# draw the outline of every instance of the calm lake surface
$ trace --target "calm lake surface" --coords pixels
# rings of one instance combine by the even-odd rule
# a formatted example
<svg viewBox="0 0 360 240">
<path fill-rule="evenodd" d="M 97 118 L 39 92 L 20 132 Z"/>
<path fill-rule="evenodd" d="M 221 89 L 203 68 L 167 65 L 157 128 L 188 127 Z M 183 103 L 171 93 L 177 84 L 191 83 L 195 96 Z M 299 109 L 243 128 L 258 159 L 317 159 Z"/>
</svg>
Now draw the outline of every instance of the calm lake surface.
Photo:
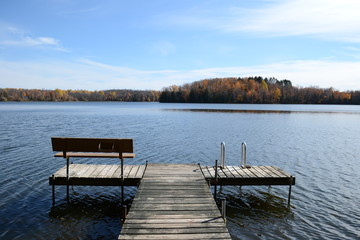
<svg viewBox="0 0 360 240">
<path fill-rule="evenodd" d="M 53 157 L 50 140 L 52 136 L 81 137 L 133 138 L 136 158 L 127 160 L 127 164 L 144 164 L 146 160 L 153 163 L 200 163 L 204 165 L 213 165 L 220 155 L 220 142 L 226 142 L 226 165 L 239 165 L 241 142 L 246 141 L 248 148 L 248 165 L 275 165 L 296 176 L 296 183 L 292 191 L 291 208 L 287 206 L 288 186 L 260 187 L 246 186 L 241 188 L 233 186 L 222 187 L 221 195 L 227 199 L 227 224 L 233 239 L 360 239 L 360 106 L 308 105 L 248 105 L 200 104 L 120 103 L 0 103 L 0 239 L 117 239 L 121 229 L 120 220 L 120 187 L 74 187 L 71 191 L 71 205 L 66 204 L 66 187 L 56 187 L 56 206 L 52 207 L 51 188 L 48 184 L 48 177 L 66 164 L 63 159 Z M 97 163 L 118 164 L 118 159 L 74 159 L 74 163 Z M 136 193 L 136 187 L 126 187 L 126 199 L 129 204 Z"/>
</svg>

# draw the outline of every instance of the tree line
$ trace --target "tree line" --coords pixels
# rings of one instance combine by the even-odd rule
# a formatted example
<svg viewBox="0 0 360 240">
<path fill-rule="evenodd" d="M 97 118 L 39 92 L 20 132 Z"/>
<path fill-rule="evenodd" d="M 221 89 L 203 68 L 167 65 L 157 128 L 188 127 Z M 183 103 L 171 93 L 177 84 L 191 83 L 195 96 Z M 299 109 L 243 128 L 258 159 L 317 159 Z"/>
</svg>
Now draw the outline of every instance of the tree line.
<svg viewBox="0 0 360 240">
<path fill-rule="evenodd" d="M 222 78 L 206 79 L 183 85 L 175 85 L 163 88 L 162 91 L 142 90 L 106 90 L 98 91 L 76 90 L 63 90 L 59 89 L 51 90 L 30 89 L 0 88 L 0 101 L 112 101 L 135 102 L 169 102 L 192 103 L 248 103 L 269 104 L 273 103 L 286 104 L 360 104 L 360 91 L 339 91 L 332 88 L 305 87 L 293 87 L 291 80 L 279 80 L 275 78 L 264 78 L 260 76 L 256 77 L 234 78 Z"/>
<path fill-rule="evenodd" d="M 159 91 L 144 90 L 110 90 L 98 91 L 76 90 L 63 90 L 59 89 L 51 90 L 29 89 L 4 88 L 0 90 L 0 101 L 112 101 L 135 102 L 154 102 L 158 101 L 160 93 Z"/>
<path fill-rule="evenodd" d="M 203 103 L 236 103 L 279 104 L 360 104 L 360 91 L 339 91 L 332 88 L 306 87 L 293 87 L 291 80 L 279 80 L 275 78 L 264 78 L 260 77 L 232 78 L 224 78 L 206 79 L 188 84 L 180 85 L 182 86 L 175 85 L 164 88 L 161 93 L 159 99 L 160 102 Z"/>
</svg>

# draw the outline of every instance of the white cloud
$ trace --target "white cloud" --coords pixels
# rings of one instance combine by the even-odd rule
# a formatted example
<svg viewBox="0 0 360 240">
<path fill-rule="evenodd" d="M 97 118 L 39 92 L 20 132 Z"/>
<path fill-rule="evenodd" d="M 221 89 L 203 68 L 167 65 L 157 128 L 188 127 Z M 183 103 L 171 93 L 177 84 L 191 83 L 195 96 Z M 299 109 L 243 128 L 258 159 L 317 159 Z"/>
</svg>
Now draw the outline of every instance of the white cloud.
<svg viewBox="0 0 360 240">
<path fill-rule="evenodd" d="M 302 35 L 315 37 L 323 39 L 341 41 L 360 43 L 360 1 L 356 0 L 272 0 L 268 1 L 264 1 L 262 6 L 255 8 L 245 8 L 238 5 L 238 7 L 227 7 L 224 5 L 212 11 L 208 11 L 196 9 L 192 9 L 175 16 L 167 16 L 167 23 L 169 23 L 191 27 L 203 27 L 216 29 L 221 31 L 232 32 L 250 33 L 262 36 L 298 36 Z"/>
<path fill-rule="evenodd" d="M 36 46 L 59 46 L 59 41 L 53 38 L 45 37 L 32 38 L 32 37 L 27 36 L 25 37 L 20 38 L 22 39 L 11 40 L 7 40 L 0 42 L 0 44 L 10 46 L 23 46 L 27 47 Z"/>
<path fill-rule="evenodd" d="M 360 59 L 360 48 L 352 47 L 345 47 L 343 48 L 344 50 L 339 52 L 341 53 L 341 54 L 352 58 L 358 60 Z"/>
<path fill-rule="evenodd" d="M 35 37 L 27 35 L 23 30 L 13 27 L 9 26 L 2 29 L 0 36 L 0 46 L 7 47 L 45 47 L 49 48 L 53 50 L 68 52 L 70 51 L 61 46 L 61 44 L 59 40 L 51 37 Z M 0 24 L 1 27 L 4 24 Z"/>
<path fill-rule="evenodd" d="M 263 34 L 286 36 L 297 35 L 310 35 L 334 38 L 340 40 L 360 42 L 360 1 L 354 0 L 290 0 L 276 2 L 271 6 L 263 8 L 251 10 L 241 17 L 231 22 L 224 27 L 228 30 L 237 31 L 248 31 Z M 243 13 L 243 9 L 234 9 L 234 14 Z"/>
<path fill-rule="evenodd" d="M 312 86 L 318 86 L 322 88 L 333 87 L 340 90 L 360 90 L 360 75 L 358 74 L 360 67 L 360 62 L 305 61 L 282 62 L 268 65 L 230 67 L 226 68 L 219 68 L 197 69 L 187 71 L 183 70 L 170 70 L 148 71 L 118 66 L 114 66 L 93 61 L 86 59 L 73 62 L 69 61 L 41 62 L 18 62 L 0 61 L 0 87 L 5 88 L 11 88 L 78 89 L 96 90 L 107 89 L 152 89 L 159 90 L 164 87 L 175 84 L 179 85 L 184 83 L 188 83 L 206 78 L 225 77 L 239 77 L 254 76 L 275 77 L 281 80 L 288 79 L 292 81 L 294 85 L 305 87 Z"/>
<path fill-rule="evenodd" d="M 348 46 L 350 47 L 346 47 L 343 49 L 348 50 L 354 52 L 360 52 L 360 48 L 352 47 Z"/>
</svg>

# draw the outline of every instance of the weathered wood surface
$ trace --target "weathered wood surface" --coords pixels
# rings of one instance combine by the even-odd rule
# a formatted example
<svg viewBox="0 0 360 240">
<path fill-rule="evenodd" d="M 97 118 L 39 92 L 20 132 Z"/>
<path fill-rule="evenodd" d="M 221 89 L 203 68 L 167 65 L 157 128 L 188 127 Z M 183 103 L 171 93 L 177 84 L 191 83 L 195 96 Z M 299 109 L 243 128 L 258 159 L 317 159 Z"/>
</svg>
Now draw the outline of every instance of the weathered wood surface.
<svg viewBox="0 0 360 240">
<path fill-rule="evenodd" d="M 236 166 L 226 166 L 222 169 L 218 167 L 218 185 L 289 185 L 292 177 L 292 185 L 295 185 L 295 177 L 294 177 L 277 167 L 271 166 L 253 166 L 250 168 L 243 168 Z M 70 164 L 70 175 L 69 184 L 72 185 L 117 186 L 121 185 L 121 165 L 104 165 L 82 164 Z M 124 165 L 124 182 L 125 186 L 137 186 L 140 182 L 144 173 L 145 165 Z M 185 184 L 178 180 L 177 175 L 171 175 L 153 174 L 152 181 L 143 185 L 155 187 L 153 183 L 167 181 L 165 182 L 173 184 L 168 188 L 173 188 L 173 185 L 179 185 L 179 187 Z M 55 180 L 53 180 L 51 175 L 49 179 L 50 186 L 54 182 L 55 185 L 66 185 L 66 165 L 54 174 Z M 215 170 L 213 166 L 201 166 L 201 172 L 206 180 L 213 186 L 215 182 Z M 194 182 L 186 182 L 187 189 L 196 189 L 198 185 L 196 181 Z M 170 193 L 173 194 L 182 194 L 181 187 L 177 193 Z M 177 168 L 178 172 L 181 173 L 181 168 Z M 190 197 L 196 197 L 196 195 L 187 195 Z"/>
<path fill-rule="evenodd" d="M 149 164 L 146 170 L 126 220 L 123 226 L 119 239 L 231 239 L 230 235 L 213 198 L 209 188 L 200 170 L 199 166 L 195 165 L 165 164 Z"/>
<path fill-rule="evenodd" d="M 51 137 L 53 151 L 72 152 L 106 152 L 129 153 L 133 153 L 133 139 L 105 138 L 77 138 L 55 137 Z"/>
<path fill-rule="evenodd" d="M 105 165 L 83 164 L 70 164 L 69 173 L 69 185 L 78 185 L 101 186 L 121 186 L 121 165 Z M 137 186 L 140 182 L 143 176 L 145 168 L 145 165 L 124 165 L 124 186 Z M 54 181 L 51 175 L 49 178 L 49 184 L 60 185 L 67 185 L 66 174 L 66 165 L 54 174 Z"/>
<path fill-rule="evenodd" d="M 295 186 L 295 177 L 294 177 L 277 167 L 271 166 L 253 166 L 250 168 L 244 168 L 236 166 L 226 166 L 222 169 L 218 167 L 218 185 L 289 185 L 290 183 Z M 70 164 L 70 174 L 69 185 L 121 186 L 121 165 L 104 165 L 82 164 Z M 177 184 L 179 188 L 174 192 L 166 191 L 171 194 L 183 194 L 182 188 L 185 183 L 189 192 L 197 193 L 198 181 L 182 183 L 178 180 L 178 175 L 166 175 L 153 173 L 152 182 L 147 182 L 142 186 L 146 187 L 150 186 L 154 189 L 155 185 L 153 184 L 158 182 L 163 183 L 165 179 L 167 183 L 171 183 L 168 188 L 174 189 L 173 186 Z M 124 182 L 125 186 L 138 186 L 144 174 L 145 165 L 124 165 Z M 55 185 L 66 185 L 66 165 L 54 174 L 55 180 L 50 175 L 49 180 L 50 186 L 54 182 Z M 203 176 L 211 185 L 215 185 L 215 170 L 213 166 L 201 166 L 201 172 Z M 192 175 L 184 174 L 179 166 L 177 170 L 183 177 L 187 176 L 191 177 Z M 195 194 L 189 195 L 189 198 L 198 196 Z M 167 186 L 161 186 L 161 188 Z"/>
<path fill-rule="evenodd" d="M 288 185 L 290 184 L 295 185 L 295 177 L 294 177 L 277 167 L 271 166 L 253 166 L 248 168 L 244 168 L 237 166 L 226 166 L 223 168 L 218 167 L 217 171 L 217 175 L 218 185 Z M 215 168 L 212 166 L 201 166 L 201 170 L 206 180 L 211 184 L 215 184 Z"/>
</svg>

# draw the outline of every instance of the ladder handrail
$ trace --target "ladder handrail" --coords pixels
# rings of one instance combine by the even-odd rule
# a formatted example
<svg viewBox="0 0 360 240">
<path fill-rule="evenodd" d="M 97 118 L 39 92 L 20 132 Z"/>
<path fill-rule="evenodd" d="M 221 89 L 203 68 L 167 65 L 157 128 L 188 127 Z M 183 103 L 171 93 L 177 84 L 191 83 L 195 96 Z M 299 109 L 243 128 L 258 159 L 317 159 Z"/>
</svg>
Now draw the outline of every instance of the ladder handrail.
<svg viewBox="0 0 360 240">
<path fill-rule="evenodd" d="M 244 168 L 246 168 L 247 167 L 246 162 L 246 150 L 247 146 L 245 142 L 242 142 L 241 149 L 241 161 L 240 166 Z"/>
<path fill-rule="evenodd" d="M 225 142 L 221 142 L 221 150 L 220 157 L 221 161 L 220 161 L 221 163 L 220 164 L 221 168 L 224 168 L 225 166 Z"/>
</svg>

